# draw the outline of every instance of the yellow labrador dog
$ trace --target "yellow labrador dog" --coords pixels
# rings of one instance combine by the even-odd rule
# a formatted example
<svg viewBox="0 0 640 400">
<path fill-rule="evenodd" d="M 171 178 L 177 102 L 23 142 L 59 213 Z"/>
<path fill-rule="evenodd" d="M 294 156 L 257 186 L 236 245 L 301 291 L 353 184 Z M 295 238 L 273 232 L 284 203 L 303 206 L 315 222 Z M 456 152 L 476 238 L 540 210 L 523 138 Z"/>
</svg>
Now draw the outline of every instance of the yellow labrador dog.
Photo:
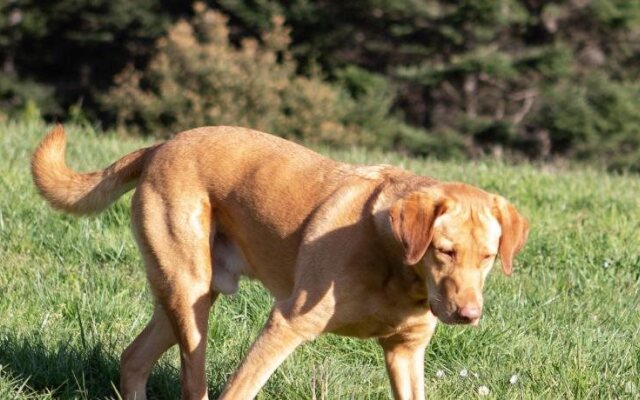
<svg viewBox="0 0 640 400">
<path fill-rule="evenodd" d="M 153 365 L 166 350 L 177 343 L 180 349 L 182 393 L 184 399 L 206 399 L 205 350 L 209 310 L 218 295 L 236 293 L 241 275 L 258 279 L 276 299 L 267 323 L 219 398 L 224 399 L 253 399 L 270 376 L 296 347 L 326 332 L 378 340 L 383 350 L 395 399 L 420 399 L 424 397 L 423 358 L 438 319 L 445 323 L 477 324 L 483 311 L 483 283 L 498 254 L 505 274 L 511 273 L 514 256 L 523 247 L 528 231 L 527 221 L 504 198 L 461 183 L 441 182 L 390 166 L 356 166 L 334 161 L 289 141 L 257 131 L 235 127 L 205 127 L 183 132 L 167 142 L 130 153 L 102 171 L 80 174 L 65 165 L 65 133 L 59 124 L 42 141 L 32 157 L 32 174 L 38 190 L 53 207 L 74 214 L 89 214 L 101 211 L 129 189 L 136 188 L 132 201 L 133 227 L 156 303 L 152 320 L 122 355 L 120 386 L 124 399 L 146 399 L 145 386 Z"/>
</svg>

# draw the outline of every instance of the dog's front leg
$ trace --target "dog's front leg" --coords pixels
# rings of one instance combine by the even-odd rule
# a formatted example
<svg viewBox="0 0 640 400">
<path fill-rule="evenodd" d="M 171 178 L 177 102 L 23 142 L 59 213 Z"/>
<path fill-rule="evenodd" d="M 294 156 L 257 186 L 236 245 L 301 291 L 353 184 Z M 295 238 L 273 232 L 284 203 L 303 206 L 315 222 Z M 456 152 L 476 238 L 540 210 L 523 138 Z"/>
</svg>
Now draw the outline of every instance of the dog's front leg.
<svg viewBox="0 0 640 400">
<path fill-rule="evenodd" d="M 411 328 L 411 329 L 389 337 L 378 339 L 383 349 L 385 361 L 392 388 L 394 399 L 399 400 L 423 400 L 425 396 L 424 391 L 424 356 L 425 350 L 435 329 L 435 316 L 430 323 Z"/>
<path fill-rule="evenodd" d="M 316 323 L 311 323 L 308 317 L 296 315 L 292 317 L 287 308 L 286 303 L 277 303 L 272 312 L 264 328 L 249 350 L 239 369 L 235 372 L 227 384 L 225 389 L 219 398 L 221 400 L 244 400 L 253 399 L 277 367 L 301 344 L 316 337 L 320 332 L 313 328 Z"/>
</svg>

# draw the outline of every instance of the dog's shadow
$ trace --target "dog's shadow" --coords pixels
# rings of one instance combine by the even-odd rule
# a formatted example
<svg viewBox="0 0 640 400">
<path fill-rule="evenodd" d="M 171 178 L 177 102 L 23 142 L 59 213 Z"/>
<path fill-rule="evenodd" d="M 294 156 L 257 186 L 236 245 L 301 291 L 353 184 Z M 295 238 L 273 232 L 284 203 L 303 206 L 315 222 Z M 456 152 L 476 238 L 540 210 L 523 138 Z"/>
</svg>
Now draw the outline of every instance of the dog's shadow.
<svg viewBox="0 0 640 400">
<path fill-rule="evenodd" d="M 24 338 L 11 333 L 0 333 L 0 380 L 5 384 L 10 381 L 16 392 L 46 395 L 61 399 L 75 399 L 118 398 L 119 366 L 119 361 L 114 354 L 120 354 L 103 343 L 75 347 L 63 340 L 53 344 L 46 344 L 35 336 Z M 175 399 L 180 397 L 179 371 L 167 362 L 161 362 L 154 367 L 147 390 L 150 399 Z"/>
</svg>

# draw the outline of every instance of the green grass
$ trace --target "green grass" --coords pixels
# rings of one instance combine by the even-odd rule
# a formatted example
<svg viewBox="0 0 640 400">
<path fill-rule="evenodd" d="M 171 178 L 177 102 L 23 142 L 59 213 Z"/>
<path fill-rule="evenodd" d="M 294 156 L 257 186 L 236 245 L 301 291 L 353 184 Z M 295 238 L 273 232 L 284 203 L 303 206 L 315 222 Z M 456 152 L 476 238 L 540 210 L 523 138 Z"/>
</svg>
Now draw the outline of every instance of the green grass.
<svg viewBox="0 0 640 400">
<path fill-rule="evenodd" d="M 518 258 L 512 278 L 503 277 L 498 266 L 491 274 L 486 289 L 486 312 L 479 328 L 439 326 L 426 355 L 425 369 L 428 398 L 449 399 L 476 397 L 481 384 L 492 390 L 488 398 L 638 398 L 640 391 L 640 183 L 638 176 L 614 176 L 586 168 L 567 171 L 546 170 L 526 165 L 514 167 L 496 163 L 453 163 L 406 159 L 396 155 L 355 151 L 326 151 L 330 156 L 355 163 L 391 163 L 444 180 L 461 180 L 505 195 L 530 219 L 531 231 L 527 245 Z M 143 269 L 129 227 L 128 195 L 98 217 L 80 219 L 52 211 L 35 193 L 28 169 L 29 155 L 48 127 L 35 123 L 0 123 L 0 398 L 33 399 L 64 398 L 110 398 L 116 396 L 119 354 L 145 325 L 152 310 Z M 310 399 L 314 391 L 319 399 L 388 399 L 390 394 L 381 352 L 375 341 L 364 341 L 327 335 L 298 349 L 272 377 L 258 398 L 265 399 Z M 211 397 L 216 397 L 267 317 L 272 300 L 257 283 L 244 282 L 238 294 L 217 301 L 211 316 L 207 368 Z M 70 136 L 69 163 L 82 171 L 101 167 L 123 154 L 148 143 L 140 140 L 97 134 L 88 127 L 66 127 Z M 164 357 L 150 379 L 151 397 L 170 400 L 179 396 L 178 353 L 173 349 Z M 471 372 L 465 380 L 458 375 L 464 367 Z M 520 378 L 514 386 L 508 382 L 514 373 Z M 438 369 L 446 372 L 443 378 L 435 377 Z"/>
</svg>

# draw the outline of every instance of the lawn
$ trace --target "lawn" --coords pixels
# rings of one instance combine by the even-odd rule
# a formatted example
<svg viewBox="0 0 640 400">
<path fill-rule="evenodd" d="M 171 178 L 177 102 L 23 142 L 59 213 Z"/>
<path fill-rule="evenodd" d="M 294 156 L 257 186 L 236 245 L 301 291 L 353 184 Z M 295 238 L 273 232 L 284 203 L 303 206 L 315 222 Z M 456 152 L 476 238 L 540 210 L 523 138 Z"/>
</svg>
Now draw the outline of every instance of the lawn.
<svg viewBox="0 0 640 400">
<path fill-rule="evenodd" d="M 486 285 L 486 312 L 478 328 L 439 325 L 425 358 L 426 392 L 430 399 L 478 398 L 481 385 L 490 389 L 487 398 L 580 398 L 638 398 L 640 394 L 640 177 L 613 175 L 588 168 L 561 170 L 524 165 L 513 166 L 492 162 L 437 162 L 355 149 L 351 151 L 322 150 L 332 157 L 355 163 L 390 163 L 443 180 L 460 180 L 506 196 L 530 219 L 531 231 L 526 247 L 516 261 L 514 274 L 508 279 L 495 267 Z M 89 399 L 117 397 L 119 354 L 146 324 L 152 310 L 143 268 L 129 228 L 129 194 L 98 217 L 76 218 L 53 211 L 36 195 L 29 172 L 29 155 L 48 127 L 40 122 L 2 122 L 0 132 L 0 398 L 28 399 L 71 398 Z M 389 399 L 390 394 L 381 351 L 376 342 L 327 335 L 298 349 L 273 375 L 258 398 L 266 399 Z M 210 397 L 215 398 L 266 319 L 273 299 L 256 283 L 246 281 L 238 294 L 220 299 L 212 310 L 208 347 L 208 373 Z M 142 140 L 95 133 L 91 127 L 66 126 L 70 139 L 68 159 L 71 166 L 85 171 L 106 165 L 121 155 L 149 143 Z M 152 398 L 174 399 L 179 396 L 179 364 L 176 349 L 172 349 L 153 372 L 149 389 Z"/>
</svg>

